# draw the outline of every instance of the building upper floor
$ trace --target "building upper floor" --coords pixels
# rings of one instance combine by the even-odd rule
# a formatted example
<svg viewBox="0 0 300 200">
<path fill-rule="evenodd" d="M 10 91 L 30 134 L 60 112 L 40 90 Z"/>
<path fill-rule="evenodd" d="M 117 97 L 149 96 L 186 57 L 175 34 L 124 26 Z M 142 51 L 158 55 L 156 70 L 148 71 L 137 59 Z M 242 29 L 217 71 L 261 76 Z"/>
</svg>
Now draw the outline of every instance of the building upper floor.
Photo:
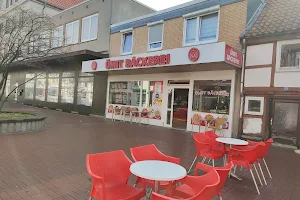
<svg viewBox="0 0 300 200">
<path fill-rule="evenodd" d="M 29 9 L 39 13 L 43 13 L 47 15 L 52 16 L 62 11 L 66 7 L 63 7 L 61 2 L 65 2 L 64 1 L 46 0 L 4 0 L 0 1 L 0 15 L 6 15 L 18 8 L 27 9 Z M 65 0 L 70 3 L 67 5 L 69 6 L 73 6 L 74 4 L 78 2 L 69 2 L 71 0 Z M 76 0 L 79 1 L 84 1 L 82 0 Z"/>
<path fill-rule="evenodd" d="M 245 87 L 265 88 L 264 91 L 270 91 L 270 88 L 277 88 L 277 91 L 284 91 L 289 92 L 295 88 L 300 87 L 300 83 L 299 79 L 300 73 L 300 46 L 299 33 L 300 21 L 299 16 L 300 6 L 300 2 L 296 0 L 283 0 L 279 1 L 275 0 L 266 0 L 261 6 L 258 11 L 248 25 L 245 32 L 241 35 L 243 40 L 244 38 L 246 45 L 245 82 Z"/>
<path fill-rule="evenodd" d="M 42 32 L 33 36 L 32 42 L 28 41 L 28 55 L 31 52 L 38 52 L 38 46 L 43 46 L 47 45 L 49 49 L 65 49 L 62 51 L 56 51 L 64 53 L 86 50 L 108 54 L 109 48 L 110 25 L 113 23 L 117 23 L 122 20 L 126 20 L 154 12 L 154 10 L 136 1 L 132 0 L 66 0 L 62 1 L 56 0 L 7 0 L 8 6 L 2 5 L 5 8 L 0 15 L 0 31 L 5 30 L 5 34 L 9 32 L 10 24 L 13 23 L 20 23 L 22 11 L 35 12 L 38 14 L 44 15 L 52 21 L 51 26 L 52 32 L 51 34 Z M 76 5 L 71 6 L 71 2 Z M 38 45 L 38 43 L 43 43 L 43 45 Z"/>
<path fill-rule="evenodd" d="M 87 0 L 63 11 L 54 16 L 53 19 L 57 26 L 54 32 L 55 36 L 64 38 L 64 44 L 60 43 L 57 43 L 53 45 L 62 46 L 64 45 L 69 47 L 70 51 L 89 50 L 97 52 L 108 52 L 109 46 L 110 24 L 116 23 L 154 12 L 154 10 L 136 1 L 132 0 Z"/>
<path fill-rule="evenodd" d="M 256 10 L 259 5 L 256 0 L 252 1 L 244 0 L 195 0 L 190 2 L 164 10 L 130 20 L 125 21 L 120 23 L 112 24 L 111 28 L 110 45 L 110 57 L 115 57 L 125 55 L 145 53 L 154 51 L 172 49 L 211 43 L 224 42 L 240 51 L 241 49 L 240 36 L 245 29 L 247 22 L 253 14 L 253 10 Z"/>
</svg>

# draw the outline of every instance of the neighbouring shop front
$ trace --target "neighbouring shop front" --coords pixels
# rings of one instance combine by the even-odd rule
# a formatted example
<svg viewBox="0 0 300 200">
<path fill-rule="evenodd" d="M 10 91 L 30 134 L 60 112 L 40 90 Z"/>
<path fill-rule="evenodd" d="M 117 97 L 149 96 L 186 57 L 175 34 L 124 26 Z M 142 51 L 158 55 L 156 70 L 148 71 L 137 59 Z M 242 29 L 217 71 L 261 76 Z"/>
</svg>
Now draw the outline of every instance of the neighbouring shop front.
<svg viewBox="0 0 300 200">
<path fill-rule="evenodd" d="M 143 54 L 83 62 L 83 72 L 87 72 L 108 71 L 107 99 L 106 108 L 106 118 L 120 119 L 125 116 L 115 115 L 114 110 L 120 108 L 136 109 L 143 112 L 140 119 L 141 123 L 174 128 L 197 132 L 205 130 L 205 125 L 198 119 L 204 119 L 208 114 L 215 118 L 222 117 L 227 119 L 223 134 L 227 136 L 232 136 L 233 111 L 235 106 L 235 97 L 236 91 L 235 87 L 237 70 L 241 64 L 241 54 L 224 43 L 217 43 L 205 45 L 153 52 L 147 54 Z"/>
<path fill-rule="evenodd" d="M 94 74 L 81 72 L 81 64 L 82 60 L 88 60 L 92 58 L 98 58 L 105 57 L 95 53 L 91 54 L 87 54 L 85 51 L 65 55 L 59 59 L 55 57 L 45 58 L 40 67 L 31 67 L 27 66 L 17 67 L 9 73 L 8 79 L 5 92 L 7 96 L 12 89 L 19 85 L 19 88 L 10 96 L 9 100 L 16 102 L 34 106 L 65 111 L 68 112 L 77 112 L 83 114 L 88 114 L 105 115 L 105 95 L 102 93 L 106 94 L 107 74 Z"/>
</svg>

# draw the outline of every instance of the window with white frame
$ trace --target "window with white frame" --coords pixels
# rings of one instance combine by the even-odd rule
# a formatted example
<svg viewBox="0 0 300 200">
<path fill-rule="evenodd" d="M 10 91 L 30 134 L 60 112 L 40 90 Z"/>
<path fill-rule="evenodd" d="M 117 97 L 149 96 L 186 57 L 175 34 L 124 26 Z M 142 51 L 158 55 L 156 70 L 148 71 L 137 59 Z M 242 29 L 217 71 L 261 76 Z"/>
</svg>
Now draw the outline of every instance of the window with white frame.
<svg viewBox="0 0 300 200">
<path fill-rule="evenodd" d="M 249 96 L 245 97 L 245 114 L 256 115 L 263 115 L 264 109 L 264 97 L 256 97 Z"/>
<path fill-rule="evenodd" d="M 64 36 L 63 31 L 64 33 L 63 26 L 60 26 L 58 27 L 53 30 L 52 45 L 53 48 L 60 47 L 63 45 Z"/>
<path fill-rule="evenodd" d="M 133 37 L 133 32 L 124 32 L 122 36 L 122 44 L 121 49 L 122 47 L 121 51 L 121 54 L 130 54 L 132 53 Z"/>
<path fill-rule="evenodd" d="M 73 44 L 77 44 L 79 39 L 79 22 L 78 20 L 67 24 L 66 27 L 66 44 L 68 45 Z"/>
<path fill-rule="evenodd" d="M 158 23 L 160 24 L 151 25 L 149 26 L 148 41 L 148 50 L 151 51 L 156 50 L 160 50 L 162 49 L 163 33 L 163 23 Z"/>
<path fill-rule="evenodd" d="M 290 41 L 286 41 L 278 42 L 277 53 L 277 68 L 280 69 L 284 70 L 285 69 L 299 69 L 300 67 L 300 40 L 288 40 Z"/>
<path fill-rule="evenodd" d="M 98 14 L 94 14 L 96 15 L 93 15 L 86 17 L 82 19 L 82 29 L 81 42 L 83 42 L 97 39 L 98 31 Z"/>
<path fill-rule="evenodd" d="M 191 45 L 195 44 L 213 42 L 217 42 L 218 36 L 219 15 L 219 13 L 218 12 L 210 14 L 196 17 L 194 17 L 186 18 L 185 23 L 184 45 Z"/>
</svg>

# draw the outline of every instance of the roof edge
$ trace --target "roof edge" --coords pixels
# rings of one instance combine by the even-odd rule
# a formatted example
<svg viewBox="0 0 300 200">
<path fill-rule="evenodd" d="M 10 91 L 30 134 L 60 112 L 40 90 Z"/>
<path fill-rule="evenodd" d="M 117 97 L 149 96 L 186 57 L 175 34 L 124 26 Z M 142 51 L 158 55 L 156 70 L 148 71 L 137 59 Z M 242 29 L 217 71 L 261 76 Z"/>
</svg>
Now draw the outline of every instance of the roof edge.
<svg viewBox="0 0 300 200">
<path fill-rule="evenodd" d="M 157 12 L 157 10 L 139 1 L 135 0 L 130 0 L 141 5 L 147 8 L 153 10 L 151 11 Z"/>
<path fill-rule="evenodd" d="M 254 14 L 251 18 L 246 26 L 245 30 L 244 31 L 241 35 L 240 37 L 241 39 L 245 39 L 246 37 L 247 32 L 250 30 L 258 19 L 259 17 L 262 13 L 266 5 L 265 1 L 264 3 L 261 4 L 258 8 Z"/>
<path fill-rule="evenodd" d="M 124 21 L 117 23 L 111 25 L 111 29 L 112 28 L 129 23 L 143 19 L 158 15 L 164 13 L 176 10 L 182 8 L 199 3 L 207 1 L 210 1 L 208 0 L 195 0 L 191 1 L 175 6 L 152 13 L 135 18 Z"/>
</svg>

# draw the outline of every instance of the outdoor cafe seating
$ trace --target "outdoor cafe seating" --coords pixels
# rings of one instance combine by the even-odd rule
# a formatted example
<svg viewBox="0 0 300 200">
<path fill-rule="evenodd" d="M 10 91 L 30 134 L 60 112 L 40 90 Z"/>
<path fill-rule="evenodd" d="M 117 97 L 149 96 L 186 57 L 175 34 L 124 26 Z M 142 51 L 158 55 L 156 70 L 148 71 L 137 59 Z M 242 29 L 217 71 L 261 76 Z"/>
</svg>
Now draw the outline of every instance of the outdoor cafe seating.
<svg viewBox="0 0 300 200">
<path fill-rule="evenodd" d="M 237 139 L 220 137 L 211 132 L 193 134 L 197 154 L 189 171 L 195 166 L 193 176 L 187 173 L 187 170 L 180 165 L 180 159 L 175 157 L 169 156 L 164 154 L 153 144 L 131 148 L 130 151 L 134 162 L 131 161 L 122 150 L 87 155 L 86 163 L 88 172 L 92 179 L 92 188 L 90 194 L 90 199 L 95 198 L 101 200 L 139 200 L 145 197 L 154 200 L 198 199 L 205 200 L 209 200 L 217 196 L 222 199 L 221 191 L 225 184 L 228 177 L 237 177 L 235 173 L 237 166 L 248 168 L 255 185 L 258 195 L 260 193 L 252 168 L 253 166 L 261 184 L 263 185 L 259 174 L 255 164 L 258 164 L 261 173 L 265 184 L 267 183 L 260 164 L 259 159 L 263 160 L 268 151 L 272 141 L 260 142 L 245 141 Z M 225 159 L 224 166 L 217 166 L 214 161 L 221 158 Z M 128 184 L 129 180 L 133 174 L 136 178 L 132 185 Z M 202 162 L 195 163 L 199 156 L 202 158 Z M 150 192 L 147 196 L 146 188 L 150 188 Z M 199 170 L 205 173 L 199 174 Z M 269 170 L 266 165 L 267 170 L 270 176 Z M 230 148 L 225 147 L 230 144 Z M 212 160 L 212 166 L 209 165 Z M 207 164 L 204 163 L 208 160 Z"/>
</svg>

